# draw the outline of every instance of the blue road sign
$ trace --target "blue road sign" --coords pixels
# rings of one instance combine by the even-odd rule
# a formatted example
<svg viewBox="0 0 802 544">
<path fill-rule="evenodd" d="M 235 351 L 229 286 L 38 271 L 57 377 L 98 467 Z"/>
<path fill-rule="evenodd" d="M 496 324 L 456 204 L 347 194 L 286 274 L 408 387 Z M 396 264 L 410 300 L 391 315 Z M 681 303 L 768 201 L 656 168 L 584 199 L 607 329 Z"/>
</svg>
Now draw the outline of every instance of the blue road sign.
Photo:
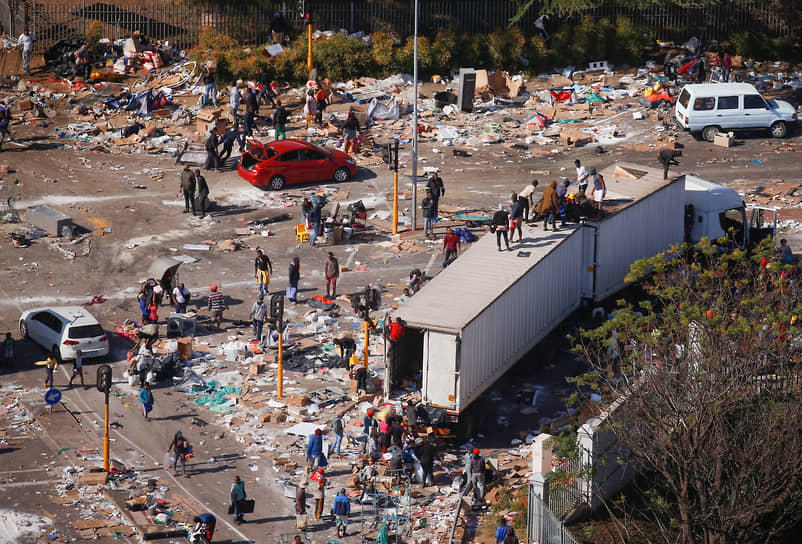
<svg viewBox="0 0 802 544">
<path fill-rule="evenodd" d="M 62 395 L 59 389 L 54 388 L 50 388 L 45 395 L 45 402 L 49 405 L 54 405 L 60 402 L 62 398 Z"/>
</svg>

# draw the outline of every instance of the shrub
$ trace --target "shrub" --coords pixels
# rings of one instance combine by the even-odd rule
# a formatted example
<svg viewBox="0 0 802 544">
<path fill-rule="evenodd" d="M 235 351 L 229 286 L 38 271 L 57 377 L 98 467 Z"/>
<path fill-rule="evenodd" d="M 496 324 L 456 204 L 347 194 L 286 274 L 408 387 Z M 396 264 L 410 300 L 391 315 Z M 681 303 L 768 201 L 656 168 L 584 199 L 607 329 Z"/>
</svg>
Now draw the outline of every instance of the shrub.
<svg viewBox="0 0 802 544">
<path fill-rule="evenodd" d="M 768 45 L 769 42 L 765 34 L 747 31 L 733 34 L 731 38 L 731 42 L 736 55 L 740 55 L 746 57 L 759 59 L 763 59 L 768 57 L 770 53 Z"/>
<path fill-rule="evenodd" d="M 96 47 L 99 41 L 103 36 L 104 32 L 103 26 L 101 22 L 97 20 L 95 20 L 87 27 L 85 36 L 87 41 L 90 43 L 90 47 L 94 50 Z"/>
<path fill-rule="evenodd" d="M 643 61 L 644 49 L 647 44 L 643 29 L 636 27 L 629 18 L 623 17 L 617 19 L 613 35 L 614 43 L 607 46 L 612 48 L 609 58 L 616 63 L 625 63 L 633 65 L 638 65 Z"/>
<path fill-rule="evenodd" d="M 497 29 L 488 36 L 487 42 L 487 46 L 490 64 L 489 68 L 498 70 L 505 69 L 511 70 L 517 68 L 520 64 L 520 56 L 523 54 L 526 41 L 519 29 L 513 28 L 509 30 Z"/>
<path fill-rule="evenodd" d="M 292 43 L 290 47 L 285 48 L 284 52 L 271 60 L 269 64 L 276 80 L 283 81 L 287 81 L 293 84 L 297 84 L 306 82 L 308 77 L 307 62 L 307 39 L 306 35 L 299 35 Z"/>
<path fill-rule="evenodd" d="M 385 77 L 395 72 L 395 59 L 394 55 L 395 45 L 395 38 L 388 32 L 376 32 L 371 35 L 371 41 L 372 45 L 369 53 L 371 57 L 373 67 L 379 77 Z"/>
<path fill-rule="evenodd" d="M 418 36 L 418 62 L 419 78 L 424 79 L 433 73 L 432 71 L 433 63 L 432 48 L 430 42 L 427 37 Z M 403 47 L 395 50 L 395 64 L 400 71 L 409 73 L 413 73 L 414 47 L 414 37 L 409 37 Z"/>
<path fill-rule="evenodd" d="M 771 39 L 771 56 L 776 60 L 790 60 L 796 57 L 795 52 L 795 47 L 796 41 L 794 37 L 789 35 Z"/>
<path fill-rule="evenodd" d="M 448 74 L 451 69 L 455 68 L 455 61 L 458 45 L 458 38 L 456 34 L 453 30 L 440 29 L 435 36 L 431 49 L 433 61 L 432 66 L 433 71 L 440 74 Z"/>
<path fill-rule="evenodd" d="M 364 76 L 370 64 L 371 55 L 361 40 L 352 38 L 342 34 L 337 34 L 329 39 L 316 42 L 313 46 L 313 61 L 321 77 L 327 77 L 333 80 L 344 80 Z"/>
</svg>

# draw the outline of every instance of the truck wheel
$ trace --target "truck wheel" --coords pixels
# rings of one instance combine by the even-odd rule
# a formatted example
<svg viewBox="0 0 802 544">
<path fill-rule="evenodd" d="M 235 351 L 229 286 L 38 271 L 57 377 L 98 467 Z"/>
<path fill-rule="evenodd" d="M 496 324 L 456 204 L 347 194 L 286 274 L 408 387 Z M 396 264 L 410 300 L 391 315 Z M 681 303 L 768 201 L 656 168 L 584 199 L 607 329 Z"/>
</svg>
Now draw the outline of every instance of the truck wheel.
<svg viewBox="0 0 802 544">
<path fill-rule="evenodd" d="M 782 121 L 777 121 L 771 125 L 770 130 L 772 137 L 777 138 L 783 138 L 788 134 L 788 129 L 786 123 Z"/>
<path fill-rule="evenodd" d="M 714 141 L 715 136 L 719 133 L 720 129 L 718 126 L 708 126 L 703 129 L 702 133 L 702 137 L 705 141 L 712 142 Z"/>
<path fill-rule="evenodd" d="M 276 191 L 280 190 L 285 186 L 285 181 L 283 177 L 279 175 L 275 175 L 270 179 L 269 184 L 269 188 Z"/>
</svg>

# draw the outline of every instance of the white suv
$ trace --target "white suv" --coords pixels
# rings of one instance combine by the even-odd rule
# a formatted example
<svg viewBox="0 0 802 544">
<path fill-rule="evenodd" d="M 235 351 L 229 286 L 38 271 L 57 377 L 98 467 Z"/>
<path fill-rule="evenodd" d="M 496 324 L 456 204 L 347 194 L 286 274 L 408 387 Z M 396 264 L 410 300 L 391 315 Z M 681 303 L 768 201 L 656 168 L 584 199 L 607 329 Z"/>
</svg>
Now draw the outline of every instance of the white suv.
<svg viewBox="0 0 802 544">
<path fill-rule="evenodd" d="M 75 360 L 75 351 L 80 349 L 84 358 L 106 356 L 109 352 L 109 341 L 108 336 L 94 316 L 80 306 L 33 309 L 23 312 L 19 321 L 19 329 L 22 336 L 30 339 L 61 360 Z"/>
</svg>

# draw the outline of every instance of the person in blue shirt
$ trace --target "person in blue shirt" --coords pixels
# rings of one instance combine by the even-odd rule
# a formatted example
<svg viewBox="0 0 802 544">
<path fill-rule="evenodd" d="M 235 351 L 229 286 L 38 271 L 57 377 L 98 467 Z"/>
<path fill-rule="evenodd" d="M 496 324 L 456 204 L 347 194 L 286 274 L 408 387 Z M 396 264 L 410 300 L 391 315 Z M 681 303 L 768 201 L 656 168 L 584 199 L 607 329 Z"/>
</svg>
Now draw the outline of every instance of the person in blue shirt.
<svg viewBox="0 0 802 544">
<path fill-rule="evenodd" d="M 221 142 L 223 146 L 223 149 L 219 159 L 219 164 L 224 165 L 226 161 L 231 155 L 233 148 L 235 142 L 239 144 L 239 151 L 242 152 L 245 145 L 245 136 L 239 130 L 239 125 L 235 123 L 232 127 L 227 130 L 222 137 Z"/>
<path fill-rule="evenodd" d="M 194 521 L 195 525 L 193 531 L 197 533 L 202 531 L 202 534 L 204 534 L 209 542 L 211 542 L 214 532 L 216 524 L 216 519 L 214 515 L 210 513 L 201 513 L 194 517 Z"/>
<path fill-rule="evenodd" d="M 322 454 L 322 432 L 319 428 L 315 430 L 314 434 L 310 436 L 306 450 L 306 457 L 308 472 L 312 472 L 316 469 L 320 462 L 320 458 Z"/>
<path fill-rule="evenodd" d="M 236 475 L 230 491 L 230 503 L 233 507 L 234 521 L 239 524 L 245 521 L 243 515 L 242 509 L 243 503 L 247 496 L 245 490 L 244 482 L 240 478 L 240 477 Z"/>
<path fill-rule="evenodd" d="M 494 536 L 498 544 L 503 544 L 504 540 L 508 533 L 509 527 L 507 524 L 506 518 L 502 517 L 500 521 L 500 526 L 496 530 Z"/>
<path fill-rule="evenodd" d="M 150 382 L 145 382 L 139 393 L 140 400 L 143 406 L 144 412 L 144 417 L 146 421 L 150 422 L 149 414 L 153 407 L 154 402 L 154 398 L 150 389 Z"/>
<path fill-rule="evenodd" d="M 335 497 L 334 504 L 332 511 L 335 516 L 335 523 L 337 531 L 337 537 L 342 537 L 346 536 L 346 530 L 348 518 L 350 514 L 350 501 L 346 494 L 346 491 L 343 487 Z"/>
</svg>

